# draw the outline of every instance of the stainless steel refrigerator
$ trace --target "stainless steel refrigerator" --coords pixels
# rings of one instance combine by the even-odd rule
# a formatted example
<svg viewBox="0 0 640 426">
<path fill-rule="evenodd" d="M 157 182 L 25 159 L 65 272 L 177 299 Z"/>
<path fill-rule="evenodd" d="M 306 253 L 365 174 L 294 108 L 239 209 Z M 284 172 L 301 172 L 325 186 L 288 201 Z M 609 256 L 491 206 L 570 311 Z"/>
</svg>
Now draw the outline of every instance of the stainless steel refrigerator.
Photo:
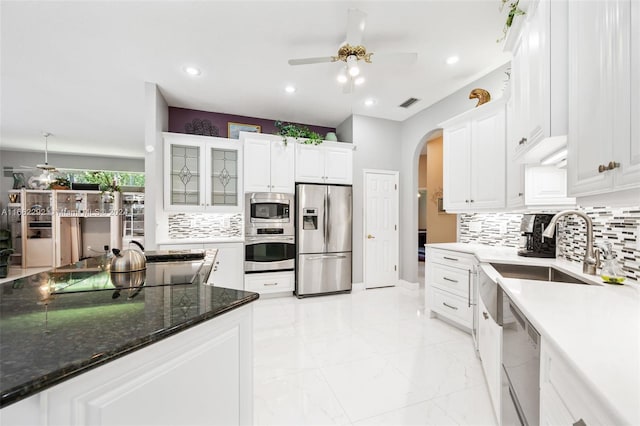
<svg viewBox="0 0 640 426">
<path fill-rule="evenodd" d="M 295 294 L 300 297 L 348 291 L 352 290 L 352 186 L 347 186 L 312 184 L 296 184 L 296 281 Z"/>
</svg>

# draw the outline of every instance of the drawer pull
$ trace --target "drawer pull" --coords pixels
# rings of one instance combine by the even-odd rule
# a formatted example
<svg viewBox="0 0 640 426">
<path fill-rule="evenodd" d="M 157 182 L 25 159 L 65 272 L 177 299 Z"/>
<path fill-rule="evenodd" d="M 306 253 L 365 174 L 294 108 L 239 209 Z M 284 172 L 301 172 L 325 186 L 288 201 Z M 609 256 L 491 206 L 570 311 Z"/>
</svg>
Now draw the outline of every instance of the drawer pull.
<svg viewBox="0 0 640 426">
<path fill-rule="evenodd" d="M 527 139 L 528 138 L 524 137 L 517 143 L 520 145 L 522 145 L 526 143 L 527 141 Z"/>
<path fill-rule="evenodd" d="M 458 307 L 455 307 L 448 304 L 444 302 L 442 302 L 443 305 L 451 309 L 458 310 Z"/>
<path fill-rule="evenodd" d="M 483 316 L 486 321 L 489 317 L 487 313 L 488 312 L 483 312 Z"/>
<path fill-rule="evenodd" d="M 458 283 L 458 280 L 452 279 L 447 277 L 443 277 L 443 280 L 450 281 L 448 282 Z"/>
<path fill-rule="evenodd" d="M 443 256 L 443 258 L 446 260 L 457 261 L 460 259 L 448 257 L 447 256 Z"/>
<path fill-rule="evenodd" d="M 265 283 L 262 285 L 267 286 L 275 286 L 279 284 L 276 282 L 272 283 Z"/>
<path fill-rule="evenodd" d="M 573 423 L 573 426 L 587 426 L 583 419 L 582 418 L 577 421 L 578 422 Z"/>
</svg>

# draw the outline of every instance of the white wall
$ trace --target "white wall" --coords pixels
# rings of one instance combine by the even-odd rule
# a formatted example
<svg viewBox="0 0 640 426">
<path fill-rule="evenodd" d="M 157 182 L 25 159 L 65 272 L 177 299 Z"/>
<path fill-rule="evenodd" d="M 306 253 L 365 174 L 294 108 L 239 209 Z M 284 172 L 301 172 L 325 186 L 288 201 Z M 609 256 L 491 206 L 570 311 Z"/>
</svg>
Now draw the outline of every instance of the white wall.
<svg viewBox="0 0 640 426">
<path fill-rule="evenodd" d="M 416 114 L 401 124 L 401 161 L 402 169 L 400 175 L 400 278 L 410 282 L 417 282 L 417 265 L 418 261 L 416 256 L 418 220 L 418 200 L 415 194 L 418 186 L 418 159 L 427 135 L 432 131 L 439 128 L 439 123 L 475 107 L 477 99 L 470 100 L 468 96 L 471 90 L 478 87 L 488 90 L 494 100 L 501 97 L 506 78 L 505 70 L 511 65 L 506 64 L 469 84 L 435 104 Z M 357 136 L 356 129 L 353 134 Z M 396 150 L 398 145 L 393 145 Z"/>
<path fill-rule="evenodd" d="M 158 224 L 167 222 L 163 207 L 163 143 L 162 132 L 168 130 L 168 105 L 155 83 L 145 82 L 145 210 L 145 249 L 155 249 Z"/>
<path fill-rule="evenodd" d="M 352 118 L 353 142 L 356 147 L 354 154 L 353 175 L 353 249 L 352 257 L 353 261 L 353 282 L 359 283 L 363 281 L 363 191 L 363 169 L 375 169 L 400 171 L 400 177 L 404 172 L 401 168 L 401 155 L 400 122 L 369 117 L 354 115 Z"/>
</svg>

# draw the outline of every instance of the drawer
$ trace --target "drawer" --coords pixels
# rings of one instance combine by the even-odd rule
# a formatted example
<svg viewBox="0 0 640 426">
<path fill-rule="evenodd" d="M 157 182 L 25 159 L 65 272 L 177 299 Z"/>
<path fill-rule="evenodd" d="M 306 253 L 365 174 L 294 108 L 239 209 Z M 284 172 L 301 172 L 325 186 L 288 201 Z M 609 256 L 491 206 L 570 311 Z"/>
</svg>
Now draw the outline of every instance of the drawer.
<svg viewBox="0 0 640 426">
<path fill-rule="evenodd" d="M 468 299 L 442 291 L 436 288 L 431 288 L 430 309 L 440 315 L 468 328 L 472 328 L 473 316 L 473 307 L 468 305 Z"/>
<path fill-rule="evenodd" d="M 470 254 L 447 250 L 436 249 L 430 248 L 428 252 L 426 261 L 429 262 L 443 264 L 449 266 L 461 268 L 469 270 L 473 270 L 474 266 L 477 262 L 474 256 Z"/>
<path fill-rule="evenodd" d="M 470 279 L 469 270 L 454 268 L 438 264 L 432 264 L 430 266 L 432 270 L 430 275 L 431 279 L 430 285 L 456 294 L 466 299 L 468 297 L 470 289 Z"/>
<path fill-rule="evenodd" d="M 289 291 L 293 292 L 294 288 L 294 271 L 289 272 L 258 273 L 250 274 L 245 274 L 245 280 L 244 284 L 245 290 L 263 294 Z"/>
</svg>

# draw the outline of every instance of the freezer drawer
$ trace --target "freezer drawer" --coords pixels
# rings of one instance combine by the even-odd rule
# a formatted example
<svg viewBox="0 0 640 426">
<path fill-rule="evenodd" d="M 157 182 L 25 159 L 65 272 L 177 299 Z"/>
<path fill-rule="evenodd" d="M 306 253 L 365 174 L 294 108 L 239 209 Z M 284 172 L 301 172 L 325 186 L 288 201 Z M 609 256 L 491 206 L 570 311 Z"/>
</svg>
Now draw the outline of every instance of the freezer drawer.
<svg viewBox="0 0 640 426">
<path fill-rule="evenodd" d="M 298 255 L 297 261 L 296 284 L 296 290 L 295 292 L 298 297 L 328 293 L 350 291 L 352 287 L 352 263 L 350 251 L 341 253 L 313 254 Z"/>
</svg>

